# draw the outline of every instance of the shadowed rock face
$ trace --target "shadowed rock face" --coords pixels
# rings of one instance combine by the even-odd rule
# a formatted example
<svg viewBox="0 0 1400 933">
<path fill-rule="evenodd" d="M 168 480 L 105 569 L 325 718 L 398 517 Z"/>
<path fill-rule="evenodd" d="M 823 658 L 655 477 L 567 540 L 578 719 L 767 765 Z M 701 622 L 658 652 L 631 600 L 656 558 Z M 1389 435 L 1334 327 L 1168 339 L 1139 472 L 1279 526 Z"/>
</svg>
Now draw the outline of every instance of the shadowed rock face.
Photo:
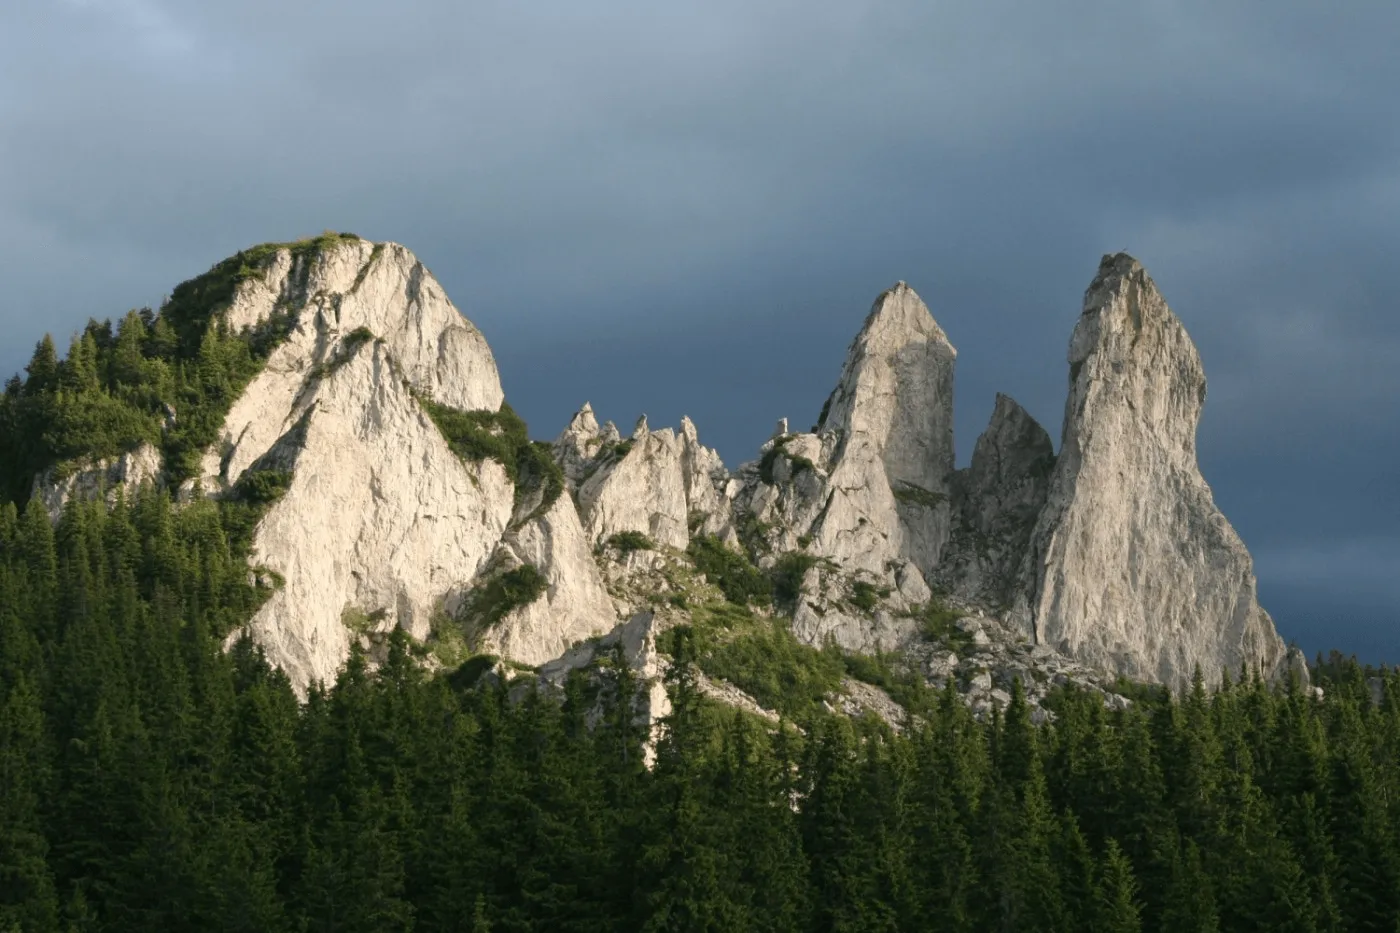
<svg viewBox="0 0 1400 933">
<path fill-rule="evenodd" d="M 1252 561 L 1241 540 L 1217 508 L 1196 463 L 1196 431 L 1205 396 L 1205 378 L 1195 346 L 1140 264 L 1127 254 L 1106 255 L 1088 292 L 1069 347 L 1070 383 L 1060 452 L 1022 571 L 1022 593 L 1013 617 L 1040 643 L 1119 674 L 1176 685 L 1199 668 L 1209 684 L 1244 663 L 1271 675 L 1283 664 L 1287 652 L 1268 615 L 1257 604 Z"/>
<path fill-rule="evenodd" d="M 934 575 L 951 590 L 964 598 L 993 607 L 1009 607 L 1015 599 L 1018 576 L 1039 514 L 1044 506 L 1056 459 L 1049 434 L 1011 397 L 999 394 L 988 426 L 976 443 L 970 467 L 955 473 L 952 485 L 953 523 L 944 560 Z"/>
</svg>

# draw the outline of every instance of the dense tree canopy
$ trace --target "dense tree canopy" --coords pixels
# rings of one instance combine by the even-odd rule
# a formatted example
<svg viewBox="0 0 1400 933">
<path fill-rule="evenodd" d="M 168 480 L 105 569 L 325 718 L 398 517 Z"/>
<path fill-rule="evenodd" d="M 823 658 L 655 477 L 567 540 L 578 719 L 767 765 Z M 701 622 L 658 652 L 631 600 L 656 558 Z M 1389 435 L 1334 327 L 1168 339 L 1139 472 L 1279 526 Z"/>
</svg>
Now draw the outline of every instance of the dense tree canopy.
<svg viewBox="0 0 1400 933">
<path fill-rule="evenodd" d="M 250 586 L 237 542 L 253 505 L 202 501 L 177 508 L 150 489 L 127 501 L 72 504 L 55 528 L 38 505 L 0 507 L 0 930 L 910 930 L 1396 930 L 1400 907 L 1400 678 L 1334 661 L 1322 700 L 1301 689 L 1244 682 L 1175 699 L 1149 695 L 1126 712 L 1110 712 L 1090 693 L 1059 693 L 1054 724 L 1033 727 L 1020 694 L 991 722 L 976 722 L 953 691 L 927 695 L 905 733 L 812 710 L 800 721 L 777 726 L 703 700 L 685 662 L 672 666 L 673 713 L 660 732 L 652 769 L 643 765 L 644 732 L 630 713 L 640 687 L 623 663 L 554 697 L 480 677 L 426 676 L 402 636 L 391 639 L 377 668 L 357 651 L 336 683 L 313 689 L 303 704 L 246 640 L 220 646 L 266 595 Z M 696 651 L 682 630 L 668 642 L 682 662 Z"/>
</svg>

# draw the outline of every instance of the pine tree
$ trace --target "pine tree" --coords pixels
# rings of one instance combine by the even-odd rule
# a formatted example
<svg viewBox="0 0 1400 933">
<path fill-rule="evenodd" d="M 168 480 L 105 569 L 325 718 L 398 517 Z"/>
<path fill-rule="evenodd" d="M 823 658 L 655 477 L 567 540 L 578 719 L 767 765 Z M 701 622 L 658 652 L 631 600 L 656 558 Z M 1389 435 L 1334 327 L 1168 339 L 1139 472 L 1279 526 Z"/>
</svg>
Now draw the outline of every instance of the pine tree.
<svg viewBox="0 0 1400 933">
<path fill-rule="evenodd" d="M 1142 928 L 1140 918 L 1140 908 L 1137 902 L 1137 884 L 1130 865 L 1116 841 L 1109 839 L 1103 861 L 1102 883 L 1099 890 L 1097 920 L 1092 928 L 1103 933 L 1138 933 Z"/>
</svg>

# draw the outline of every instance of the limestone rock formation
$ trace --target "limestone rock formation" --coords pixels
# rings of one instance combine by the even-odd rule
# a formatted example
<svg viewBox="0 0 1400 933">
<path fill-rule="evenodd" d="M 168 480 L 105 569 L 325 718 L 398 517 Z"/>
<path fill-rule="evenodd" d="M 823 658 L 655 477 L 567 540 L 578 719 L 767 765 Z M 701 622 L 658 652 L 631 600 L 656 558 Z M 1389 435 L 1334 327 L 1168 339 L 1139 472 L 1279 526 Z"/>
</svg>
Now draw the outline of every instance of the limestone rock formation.
<svg viewBox="0 0 1400 933">
<path fill-rule="evenodd" d="M 828 499 L 813 532 L 815 551 L 849 566 L 881 572 L 887 560 L 908 557 L 927 572 L 937 563 L 948 532 L 948 484 L 953 468 L 952 389 L 956 351 L 915 292 L 902 281 L 881 296 L 851 348 L 821 427 L 838 439 L 831 460 Z"/>
<path fill-rule="evenodd" d="M 1257 603 L 1252 561 L 1238 535 L 1217 508 L 1196 463 L 1196 431 L 1205 397 L 1205 378 L 1196 348 L 1139 262 L 1122 253 L 1105 257 L 1089 290 L 1069 347 L 1070 381 L 1060 454 L 1050 481 L 1047 501 L 1033 531 L 1015 618 L 1035 640 L 1095 666 L 1136 678 L 1178 685 L 1199 668 L 1209 684 L 1244 663 L 1269 675 L 1278 671 L 1287 653 L 1269 617 Z"/>
<path fill-rule="evenodd" d="M 902 281 L 879 297 L 849 351 L 838 383 L 827 403 L 815 434 L 779 435 L 766 444 L 757 468 L 749 469 L 742 497 L 744 509 L 775 530 L 770 545 L 775 550 L 795 550 L 798 539 L 809 540 L 811 553 L 833 560 L 845 568 L 886 575 L 891 564 L 910 559 L 927 573 L 937 564 L 949 529 L 948 481 L 953 470 L 952 381 L 956 352 L 915 291 Z"/>
<path fill-rule="evenodd" d="M 593 547 L 583 529 L 570 496 L 561 494 L 539 515 L 508 531 L 500 547 L 509 550 L 513 563 L 534 565 L 545 577 L 549 586 L 542 598 L 509 613 L 501 623 L 483 634 L 478 649 L 536 666 L 563 655 L 574 643 L 611 630 L 618 620 L 593 555 Z"/>
<path fill-rule="evenodd" d="M 68 501 L 75 497 L 81 500 L 104 495 L 110 504 L 119 490 L 129 495 L 142 484 L 159 482 L 161 471 L 161 455 L 159 450 L 148 442 L 118 457 L 69 467 L 62 471 L 53 467 L 35 478 L 33 493 L 40 501 L 53 521 L 57 521 Z"/>
<path fill-rule="evenodd" d="M 346 616 L 375 620 L 384 631 L 398 625 L 420 640 L 428 635 L 434 609 L 458 602 L 506 529 L 512 510 L 513 487 L 503 467 L 491 459 L 472 464 L 460 460 L 416 401 L 386 346 L 370 340 L 349 353 L 347 362 L 296 397 L 297 406 L 282 419 L 283 435 L 256 463 L 291 470 L 291 486 L 257 526 L 251 559 L 281 575 L 284 582 L 252 619 L 251 630 L 273 663 L 283 668 L 299 689 L 316 680 L 331 682 L 346 657 L 353 634 L 342 621 Z M 257 397 L 261 376 L 244 397 Z M 269 370 L 268 381 L 274 383 L 282 373 Z"/>
<path fill-rule="evenodd" d="M 610 422 L 600 429 L 589 405 L 584 406 L 554 443 L 555 454 L 576 494 L 583 523 L 592 542 L 603 543 L 619 532 L 640 532 L 658 544 L 684 550 L 689 541 L 691 515 L 697 516 L 696 531 L 732 536 L 728 473 L 716 451 L 701 444 L 694 423 L 683 417 L 680 434 L 669 428 L 651 431 L 643 414 L 628 441 L 619 440 Z"/>
<path fill-rule="evenodd" d="M 970 466 L 954 474 L 952 489 L 953 524 L 945 559 L 934 575 L 955 593 L 981 604 L 1009 608 L 1015 600 L 1018 576 L 1036 522 L 1045 502 L 1056 458 L 1049 434 L 1012 398 L 999 393 L 989 424 L 976 443 Z"/>
<path fill-rule="evenodd" d="M 1116 674 L 1177 685 L 1199 668 L 1210 683 L 1244 663 L 1274 675 L 1290 660 L 1267 614 L 1257 605 L 1251 557 L 1215 504 L 1196 464 L 1195 438 L 1206 385 L 1196 349 L 1140 265 L 1128 255 L 1105 256 L 1070 343 L 1070 391 L 1058 457 L 1046 432 L 1014 400 L 1001 395 L 966 469 L 954 472 L 952 416 L 954 348 L 916 293 L 901 281 L 878 298 L 848 352 L 838 382 L 812 432 L 791 432 L 785 417 L 754 460 L 731 473 L 689 420 L 654 432 L 643 415 L 626 438 L 585 404 L 551 446 L 564 483 L 522 447 L 518 463 L 466 459 L 474 448 L 502 456 L 494 438 L 448 441 L 436 422 L 445 406 L 500 428 L 504 395 L 491 351 L 425 268 L 403 247 L 340 236 L 330 246 L 280 250 L 217 312 L 235 332 L 271 319 L 290 321 L 290 332 L 238 398 L 182 495 L 237 496 L 267 470 L 282 490 L 253 533 L 252 565 L 278 584 L 249 624 L 253 635 L 299 689 L 334 678 L 355 639 L 368 642 L 399 626 L 421 641 L 472 624 L 468 648 L 536 666 L 547 684 L 598 660 L 618 642 L 636 673 L 655 678 L 662 667 L 655 636 L 667 626 L 707 619 L 731 593 L 724 568 L 699 568 L 685 550 L 695 534 L 715 535 L 782 581 L 781 607 L 800 641 L 863 653 L 892 652 L 935 684 L 957 683 L 980 715 L 1006 703 L 1013 678 L 1034 679 L 1033 704 L 1055 683 L 1084 683 L 1098 690 Z M 34 493 L 55 517 L 67 500 L 161 480 L 160 452 L 148 445 L 122 456 L 36 477 Z M 480 602 L 497 573 L 533 566 L 529 603 Z M 834 708 L 873 708 L 894 720 L 887 698 L 849 684 Z M 665 711 L 665 696 L 653 682 L 642 705 L 649 722 Z M 711 694 L 755 705 L 736 685 L 705 681 Z M 767 582 L 734 554 L 750 597 Z"/>
<path fill-rule="evenodd" d="M 262 275 L 243 282 L 225 314 L 231 328 L 248 327 L 278 312 L 292 315 L 292 333 L 231 408 L 217 443 L 204 457 L 201 485 L 216 494 L 233 488 L 248 469 L 289 470 L 290 486 L 256 529 L 252 559 L 284 580 L 250 624 L 255 637 L 300 690 L 314 680 L 332 681 L 360 627 L 384 631 L 400 626 L 420 640 L 428 636 L 436 613 L 455 611 L 503 540 L 552 579 L 549 597 L 510 620 L 522 626 L 520 633 L 496 631 L 496 637 L 528 658 L 544 661 L 572 638 L 607 630 L 614 623 L 568 498 L 521 527 L 512 528 L 515 488 L 503 466 L 491 459 L 466 463 L 454 453 L 418 399 L 466 410 L 497 410 L 504 399 L 494 360 L 482 336 L 452 305 L 426 268 L 402 246 L 353 240 L 307 254 L 280 251 Z"/>
</svg>

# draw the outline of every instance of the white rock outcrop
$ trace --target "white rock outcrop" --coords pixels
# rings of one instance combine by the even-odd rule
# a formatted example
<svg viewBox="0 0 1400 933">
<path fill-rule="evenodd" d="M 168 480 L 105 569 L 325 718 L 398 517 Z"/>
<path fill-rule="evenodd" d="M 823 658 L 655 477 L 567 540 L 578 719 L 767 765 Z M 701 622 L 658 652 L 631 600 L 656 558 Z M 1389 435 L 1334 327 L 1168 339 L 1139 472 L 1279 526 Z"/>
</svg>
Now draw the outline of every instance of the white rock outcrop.
<svg viewBox="0 0 1400 933">
<path fill-rule="evenodd" d="M 796 549 L 805 541 L 811 553 L 834 561 L 849 571 L 861 570 L 885 577 L 893 566 L 910 559 L 926 573 L 937 565 L 949 528 L 949 481 L 953 470 L 952 385 L 956 351 L 914 290 L 902 281 L 879 297 L 850 348 L 840 377 L 814 433 L 776 436 L 764 445 L 760 462 L 745 466 L 743 488 L 737 495 L 741 511 L 750 513 L 769 529 L 768 547 L 778 552 Z"/>
<path fill-rule="evenodd" d="M 1050 480 L 1046 505 L 1036 524 L 1023 573 L 1024 589 L 1013 617 L 1037 641 L 1102 669 L 1178 686 L 1198 667 L 1208 683 L 1217 683 L 1224 670 L 1238 671 L 1242 663 L 1271 676 L 1280 670 L 1288 654 L 1267 613 L 1257 603 L 1252 559 L 1235 531 L 1217 508 L 1196 463 L 1196 431 L 1205 397 L 1205 378 L 1196 348 L 1141 265 L 1123 253 L 1105 256 L 1089 289 L 1069 347 L 1070 383 L 1060 454 Z"/>
<path fill-rule="evenodd" d="M 252 326 L 279 312 L 292 312 L 295 323 L 287 340 L 273 352 L 260 374 L 230 409 L 218 441 L 203 459 L 202 480 L 206 490 L 227 487 L 286 431 L 293 413 L 300 410 L 299 397 L 342 361 L 350 343 L 367 333 L 379 339 L 409 387 L 438 403 L 466 410 L 498 410 L 504 397 L 494 359 L 481 333 L 453 306 L 429 271 L 403 246 L 356 240 L 295 257 L 290 250 L 279 251 L 263 275 L 242 282 L 226 315 L 231 330 Z"/>
<path fill-rule="evenodd" d="M 541 512 L 507 533 L 501 546 L 509 550 L 515 564 L 533 564 L 544 576 L 549 587 L 541 598 L 508 614 L 500 623 L 483 634 L 478 649 L 536 666 L 561 656 L 575 643 L 611 631 L 618 621 L 612 602 L 593 557 L 593 546 L 581 525 L 571 498 L 563 493 Z"/>
<path fill-rule="evenodd" d="M 279 574 L 284 582 L 256 614 L 249 627 L 271 662 L 282 668 L 300 691 L 314 681 L 333 682 L 355 636 L 342 621 L 348 616 L 374 620 L 380 629 L 403 628 L 420 641 L 428 635 L 434 610 L 458 602 L 505 531 L 512 512 L 513 487 L 503 467 L 490 459 L 473 464 L 460 461 L 415 399 L 387 346 L 371 340 L 347 352 L 348 360 L 299 395 L 297 407 L 288 414 L 280 443 L 258 458 L 257 465 L 290 469 L 291 486 L 257 526 L 250 560 Z M 256 397 L 259 388 L 256 380 L 247 393 Z"/>
<path fill-rule="evenodd" d="M 697 531 L 733 538 L 728 472 L 716 451 L 701 444 L 696 427 L 688 417 L 682 419 L 680 435 L 670 428 L 651 431 L 643 414 L 627 442 L 618 440 L 611 422 L 600 429 L 589 405 L 584 406 L 554 443 L 555 455 L 575 491 L 579 509 L 588 537 L 596 544 L 605 542 L 614 534 L 631 531 L 646 534 L 656 544 L 683 549 L 689 544 L 691 515 L 697 518 Z"/>
<path fill-rule="evenodd" d="M 591 559 L 580 559 L 579 526 L 570 501 L 512 529 L 515 489 L 501 463 L 461 461 L 419 402 L 420 397 L 462 410 L 498 410 L 504 398 L 494 360 L 480 332 L 460 314 L 422 263 L 402 246 L 342 238 L 336 245 L 309 251 L 280 250 L 261 274 L 242 282 L 224 316 L 234 330 L 251 327 L 278 313 L 291 316 L 291 332 L 231 408 L 217 442 L 203 457 L 200 485 L 216 494 L 233 489 L 249 468 L 290 471 L 290 486 L 262 520 L 254 536 L 252 562 L 279 574 L 283 582 L 249 624 L 254 636 L 300 691 L 314 681 L 332 681 L 359 632 L 346 628 L 404 629 L 417 639 L 428 637 L 436 614 L 455 611 L 499 547 L 512 547 L 551 578 L 551 594 L 515 619 L 525 630 L 494 633 L 524 660 L 537 662 L 572 636 L 608 629 L 614 620 Z M 559 631 L 545 634 L 547 616 Z"/>
<path fill-rule="evenodd" d="M 926 572 L 937 565 L 949 528 L 948 486 L 953 469 L 953 377 L 956 351 L 914 290 L 901 281 L 880 297 L 851 348 L 820 427 L 836 437 L 823 512 L 811 531 L 814 551 L 848 566 L 883 574 L 887 561 L 909 557 Z"/>
<path fill-rule="evenodd" d="M 73 499 L 92 499 L 102 495 L 110 505 L 120 490 L 128 497 L 143 483 L 160 483 L 162 468 L 161 452 L 154 446 L 146 443 L 118 457 L 69 466 L 65 469 L 51 468 L 36 477 L 32 494 L 40 500 L 52 521 L 58 520 L 68 502 Z"/>
</svg>

